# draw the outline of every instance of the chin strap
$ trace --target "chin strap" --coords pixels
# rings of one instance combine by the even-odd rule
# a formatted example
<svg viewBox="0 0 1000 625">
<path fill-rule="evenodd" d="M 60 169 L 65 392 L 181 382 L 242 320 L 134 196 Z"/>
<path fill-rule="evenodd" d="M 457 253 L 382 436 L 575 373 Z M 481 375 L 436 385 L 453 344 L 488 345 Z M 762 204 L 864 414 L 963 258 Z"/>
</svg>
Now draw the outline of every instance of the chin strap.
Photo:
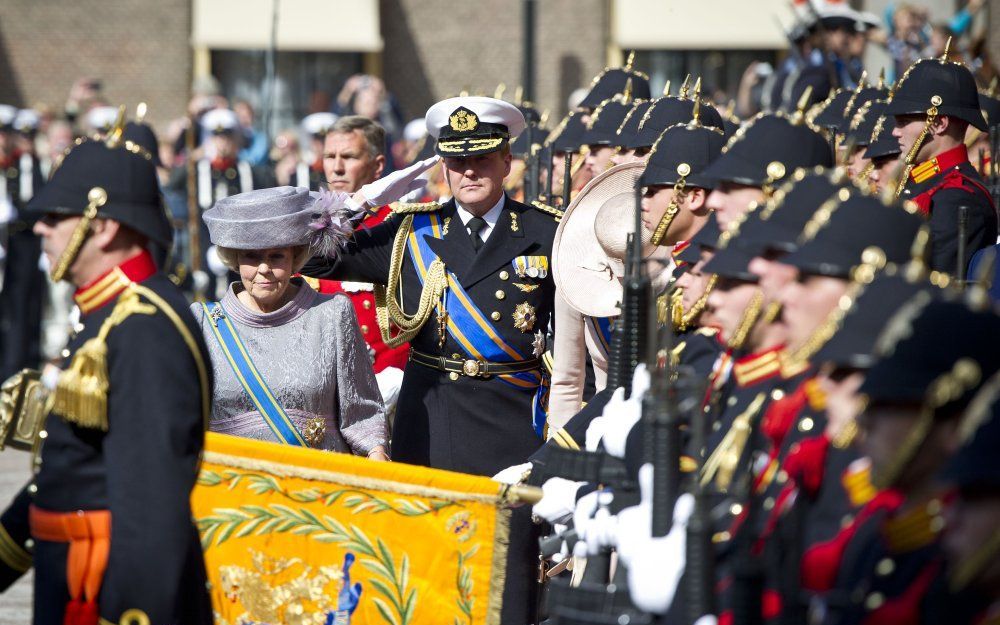
<svg viewBox="0 0 1000 625">
<path fill-rule="evenodd" d="M 898 199 L 902 193 L 908 181 L 919 151 L 925 142 L 929 132 L 938 115 L 938 110 L 937 105 L 941 103 L 941 98 L 938 96 L 933 96 L 931 101 L 932 105 L 927 111 L 927 116 L 923 127 L 915 142 L 907 153 L 904 161 L 905 167 L 895 189 L 894 195 L 894 199 Z"/>
<path fill-rule="evenodd" d="M 75 260 L 84 242 L 89 234 L 89 228 L 92 221 L 97 216 L 98 208 L 104 205 L 107 201 L 107 193 L 102 187 L 93 187 L 88 193 L 88 202 L 81 219 L 74 230 L 66 247 L 58 259 L 51 276 L 53 281 L 57 282 L 62 280 Z"/>
</svg>

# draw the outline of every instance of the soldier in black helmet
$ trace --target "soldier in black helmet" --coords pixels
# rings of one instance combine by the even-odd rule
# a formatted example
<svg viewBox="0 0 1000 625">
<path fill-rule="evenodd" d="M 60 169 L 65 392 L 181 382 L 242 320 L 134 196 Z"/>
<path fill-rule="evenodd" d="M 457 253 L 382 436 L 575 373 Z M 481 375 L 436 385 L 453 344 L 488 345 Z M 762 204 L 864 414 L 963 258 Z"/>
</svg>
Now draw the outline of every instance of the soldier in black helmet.
<svg viewBox="0 0 1000 625">
<path fill-rule="evenodd" d="M 650 89 L 648 75 L 632 69 L 632 63 L 634 59 L 634 52 L 629 55 L 625 67 L 615 68 L 606 68 L 594 78 L 587 94 L 576 107 L 586 114 L 593 112 L 601 103 L 617 94 L 624 93 L 627 85 L 631 84 L 631 92 L 636 99 L 645 100 L 650 99 Z"/>
<path fill-rule="evenodd" d="M 980 108 L 979 98 L 974 76 L 964 65 L 943 59 L 921 59 L 909 68 L 900 79 L 885 113 L 896 118 L 893 136 L 897 138 L 905 165 L 904 173 L 895 191 L 898 197 L 914 201 L 929 220 L 931 228 L 931 268 L 949 273 L 964 274 L 970 258 L 977 250 L 995 243 L 997 238 L 997 210 L 982 179 L 970 163 L 964 142 L 969 125 L 985 132 L 986 123 Z M 958 259 L 960 207 L 967 207 L 964 228 L 965 257 Z"/>
<path fill-rule="evenodd" d="M 22 412 L 14 415 L 17 432 L 32 432 L 40 448 L 36 474 L 0 518 L 0 588 L 6 588 L 30 567 L 34 567 L 34 624 L 41 625 L 133 622 L 210 624 L 212 620 L 202 553 L 188 500 L 196 480 L 213 390 L 207 350 L 182 293 L 156 266 L 145 245 L 149 242 L 170 240 L 151 154 L 123 137 L 120 119 L 106 141 L 85 140 L 74 147 L 26 210 L 37 220 L 33 231 L 41 237 L 53 280 L 72 282 L 83 328 L 69 343 L 70 360 L 48 392 L 40 392 L 37 373 L 25 372 L 4 384 L 4 404 L 31 389 Z"/>
<path fill-rule="evenodd" d="M 708 201 L 710 208 L 715 211 L 720 227 L 724 228 L 744 214 L 752 204 L 763 202 L 774 188 L 797 168 L 826 167 L 832 166 L 833 158 L 830 146 L 819 130 L 805 119 L 804 110 L 805 103 L 800 100 L 799 110 L 791 116 L 783 113 L 761 114 L 752 119 L 731 137 L 722 154 L 704 172 L 716 185 Z"/>
</svg>

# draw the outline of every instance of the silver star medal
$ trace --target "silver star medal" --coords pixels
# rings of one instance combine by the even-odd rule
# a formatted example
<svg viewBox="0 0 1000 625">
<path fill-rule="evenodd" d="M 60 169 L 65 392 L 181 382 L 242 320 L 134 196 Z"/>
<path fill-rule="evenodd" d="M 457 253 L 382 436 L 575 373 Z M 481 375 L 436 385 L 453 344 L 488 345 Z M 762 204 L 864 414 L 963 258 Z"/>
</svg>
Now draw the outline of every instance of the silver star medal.
<svg viewBox="0 0 1000 625">
<path fill-rule="evenodd" d="M 545 334 L 540 330 L 534 334 L 533 349 L 533 354 L 536 358 L 541 356 L 545 351 L 546 343 Z"/>
</svg>

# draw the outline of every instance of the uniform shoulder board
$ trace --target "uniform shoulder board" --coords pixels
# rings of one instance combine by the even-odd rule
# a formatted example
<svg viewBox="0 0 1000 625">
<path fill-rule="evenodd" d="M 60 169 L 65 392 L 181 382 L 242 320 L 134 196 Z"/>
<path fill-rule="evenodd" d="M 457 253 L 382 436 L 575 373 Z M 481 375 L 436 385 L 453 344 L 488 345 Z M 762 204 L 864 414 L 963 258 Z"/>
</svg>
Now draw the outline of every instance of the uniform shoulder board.
<svg viewBox="0 0 1000 625">
<path fill-rule="evenodd" d="M 550 215 L 554 217 L 556 222 L 559 222 L 563 216 L 564 211 L 546 204 L 540 201 L 536 200 L 530 204 L 535 208 L 542 212 Z"/>
<path fill-rule="evenodd" d="M 390 205 L 390 210 L 395 214 L 411 214 L 433 212 L 440 210 L 442 205 L 437 202 L 411 203 L 395 202 Z"/>
</svg>

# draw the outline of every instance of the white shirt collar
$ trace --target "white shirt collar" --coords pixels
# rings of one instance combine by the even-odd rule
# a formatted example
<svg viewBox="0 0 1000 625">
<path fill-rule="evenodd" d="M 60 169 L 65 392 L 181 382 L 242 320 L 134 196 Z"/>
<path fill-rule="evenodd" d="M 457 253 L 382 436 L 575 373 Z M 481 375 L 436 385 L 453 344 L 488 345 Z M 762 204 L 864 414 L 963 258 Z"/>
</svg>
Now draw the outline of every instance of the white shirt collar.
<svg viewBox="0 0 1000 625">
<path fill-rule="evenodd" d="M 506 194 L 501 194 L 501 196 L 496 204 L 482 216 L 487 225 L 480 231 L 480 238 L 485 242 L 494 228 L 501 214 L 506 198 Z M 455 201 L 457 212 L 464 226 L 475 216 L 462 206 L 457 199 Z"/>
</svg>

